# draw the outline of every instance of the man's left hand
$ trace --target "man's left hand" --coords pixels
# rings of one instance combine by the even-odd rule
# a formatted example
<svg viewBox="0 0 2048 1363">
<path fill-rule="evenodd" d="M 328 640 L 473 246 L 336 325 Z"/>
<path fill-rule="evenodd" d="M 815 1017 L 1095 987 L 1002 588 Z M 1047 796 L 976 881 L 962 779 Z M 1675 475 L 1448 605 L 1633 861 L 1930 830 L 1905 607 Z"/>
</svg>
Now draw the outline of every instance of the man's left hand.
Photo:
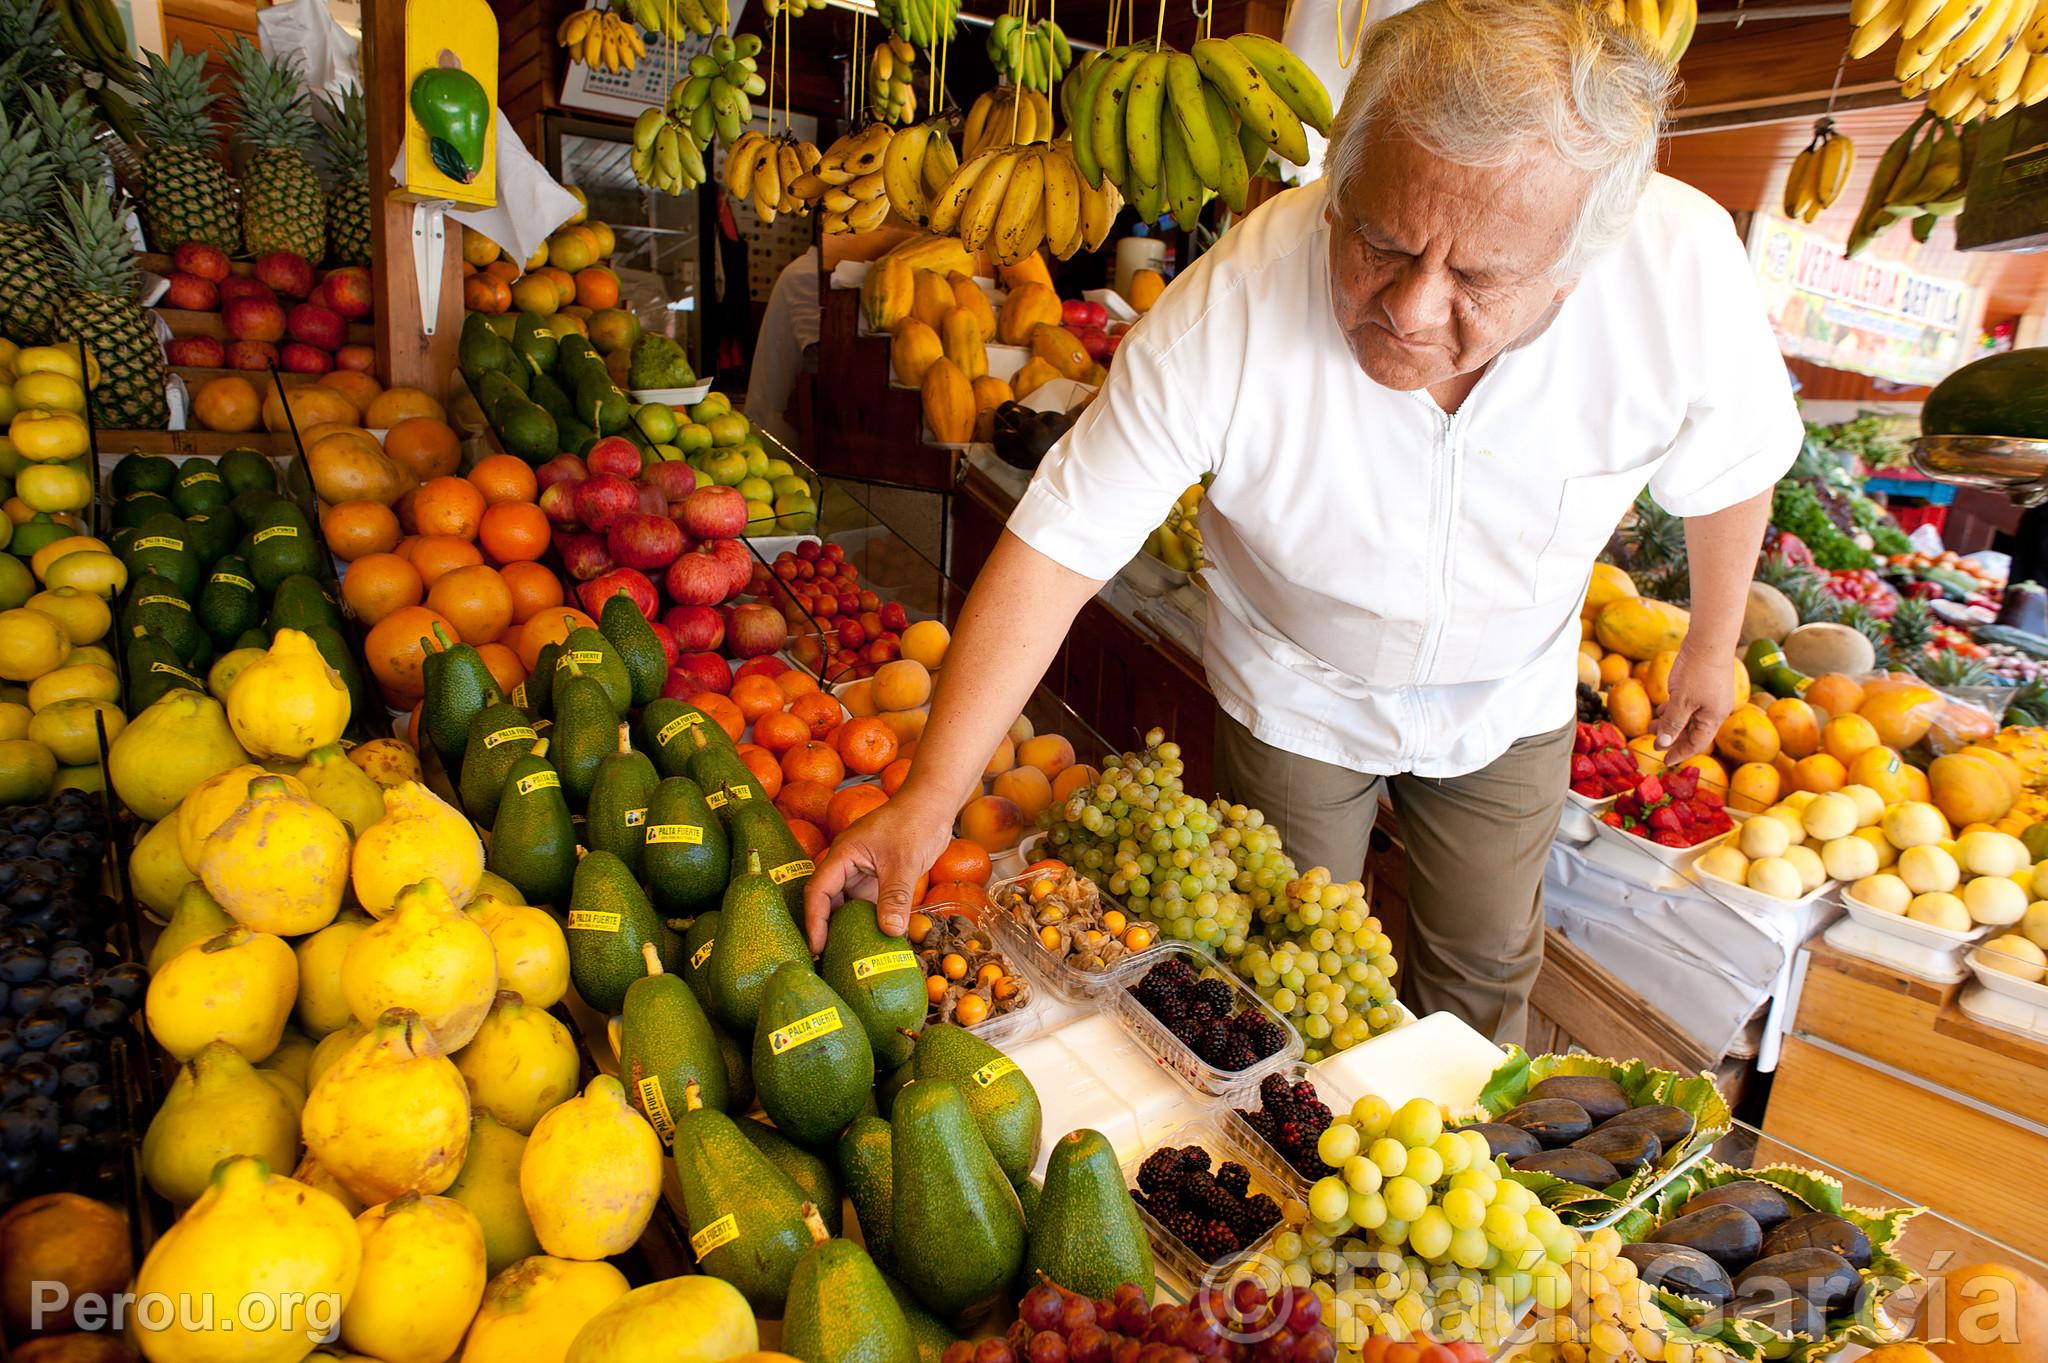
<svg viewBox="0 0 2048 1363">
<path fill-rule="evenodd" d="M 1658 747 L 1664 750 L 1666 763 L 1675 764 L 1697 754 L 1710 751 L 1719 728 L 1735 706 L 1730 656 L 1726 650 L 1699 648 L 1689 642 L 1681 647 L 1670 671 L 1668 681 L 1669 699 L 1658 711 L 1653 729 Z"/>
</svg>

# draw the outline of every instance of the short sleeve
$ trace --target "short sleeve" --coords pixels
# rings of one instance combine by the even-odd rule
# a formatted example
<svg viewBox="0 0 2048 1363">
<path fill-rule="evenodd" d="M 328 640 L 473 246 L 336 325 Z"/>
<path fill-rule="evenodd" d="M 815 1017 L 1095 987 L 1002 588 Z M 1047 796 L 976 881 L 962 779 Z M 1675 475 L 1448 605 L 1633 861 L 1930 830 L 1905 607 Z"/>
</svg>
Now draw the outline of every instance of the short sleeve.
<svg viewBox="0 0 2048 1363">
<path fill-rule="evenodd" d="M 1667 512 L 1681 517 L 1704 516 L 1747 500 L 1773 486 L 1787 471 L 1801 449 L 1805 433 L 1787 372 L 1744 247 L 1720 214 L 1717 220 L 1698 220 L 1688 229 L 1695 245 L 1694 288 L 1688 302 L 1697 322 L 1695 355 L 1702 380 L 1675 441 L 1648 485 L 1652 495 Z"/>
<path fill-rule="evenodd" d="M 1134 556 L 1180 494 L 1212 467 L 1212 443 L 1189 396 L 1177 391 L 1172 362 L 1150 343 L 1150 316 L 1131 331 L 1120 346 L 1104 386 L 1073 427 L 1049 451 L 1008 522 L 1009 530 L 1040 553 L 1094 581 L 1108 580 Z M 1182 336 L 1175 354 L 1195 338 Z"/>
</svg>

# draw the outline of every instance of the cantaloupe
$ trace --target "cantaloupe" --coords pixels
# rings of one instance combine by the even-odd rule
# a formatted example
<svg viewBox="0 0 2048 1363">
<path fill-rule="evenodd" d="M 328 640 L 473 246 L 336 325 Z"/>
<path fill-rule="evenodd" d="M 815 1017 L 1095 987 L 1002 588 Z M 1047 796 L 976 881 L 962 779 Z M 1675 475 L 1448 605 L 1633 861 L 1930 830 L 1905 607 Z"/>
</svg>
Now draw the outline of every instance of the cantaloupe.
<svg viewBox="0 0 2048 1363">
<path fill-rule="evenodd" d="M 1817 622 L 1795 628 L 1781 642 L 1787 665 L 1810 677 L 1826 673 L 1844 673 L 1854 676 L 1869 672 L 1875 667 L 1875 648 L 1866 636 L 1851 627 L 1831 623 Z"/>
<path fill-rule="evenodd" d="M 1753 581 L 1749 587 L 1739 645 L 1745 647 L 1757 638 L 1768 638 L 1781 644 L 1799 625 L 1799 615 L 1787 597 L 1778 589 L 1764 582 Z"/>
</svg>

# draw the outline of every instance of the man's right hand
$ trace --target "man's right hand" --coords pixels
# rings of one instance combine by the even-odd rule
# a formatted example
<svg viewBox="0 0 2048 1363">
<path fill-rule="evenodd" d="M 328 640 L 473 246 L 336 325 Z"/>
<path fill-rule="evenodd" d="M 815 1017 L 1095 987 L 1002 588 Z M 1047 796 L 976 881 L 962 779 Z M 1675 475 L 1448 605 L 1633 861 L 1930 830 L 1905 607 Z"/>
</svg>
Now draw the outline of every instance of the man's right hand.
<svg viewBox="0 0 2048 1363">
<path fill-rule="evenodd" d="M 829 917 L 838 903 L 847 898 L 868 898 L 877 904 L 879 925 L 885 933 L 902 937 L 906 932 L 919 878 L 927 873 L 951 840 L 954 810 L 927 798 L 916 797 L 908 787 L 842 832 L 818 862 L 805 894 L 805 924 L 812 952 L 823 952 Z"/>
</svg>

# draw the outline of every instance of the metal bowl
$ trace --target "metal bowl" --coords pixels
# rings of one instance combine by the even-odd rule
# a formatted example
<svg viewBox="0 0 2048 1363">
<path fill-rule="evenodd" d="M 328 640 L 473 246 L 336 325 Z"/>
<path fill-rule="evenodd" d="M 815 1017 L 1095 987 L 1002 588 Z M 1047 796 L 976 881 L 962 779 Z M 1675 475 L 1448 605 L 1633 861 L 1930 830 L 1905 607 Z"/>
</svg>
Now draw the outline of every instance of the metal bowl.
<svg viewBox="0 0 2048 1363">
<path fill-rule="evenodd" d="M 2048 439 L 1974 435 L 1924 436 L 1913 441 L 1909 451 L 1915 467 L 1937 481 L 2004 492 L 2015 501 L 2028 507 L 2048 500 Z"/>
</svg>

